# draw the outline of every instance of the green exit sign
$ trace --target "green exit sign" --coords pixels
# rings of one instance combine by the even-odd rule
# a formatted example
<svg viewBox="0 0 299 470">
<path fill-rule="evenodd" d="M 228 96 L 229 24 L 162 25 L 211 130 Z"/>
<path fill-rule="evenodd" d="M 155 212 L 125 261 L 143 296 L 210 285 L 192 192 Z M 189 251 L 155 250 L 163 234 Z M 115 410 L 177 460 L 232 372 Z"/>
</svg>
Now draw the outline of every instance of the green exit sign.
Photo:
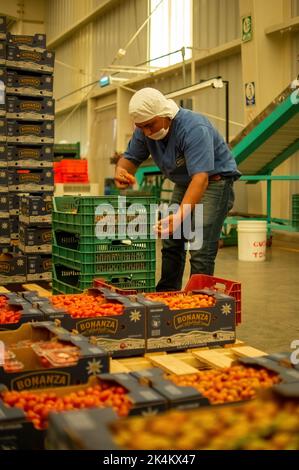
<svg viewBox="0 0 299 470">
<path fill-rule="evenodd" d="M 242 41 L 245 42 L 250 41 L 252 38 L 252 19 L 251 15 L 247 15 L 242 18 Z"/>
</svg>

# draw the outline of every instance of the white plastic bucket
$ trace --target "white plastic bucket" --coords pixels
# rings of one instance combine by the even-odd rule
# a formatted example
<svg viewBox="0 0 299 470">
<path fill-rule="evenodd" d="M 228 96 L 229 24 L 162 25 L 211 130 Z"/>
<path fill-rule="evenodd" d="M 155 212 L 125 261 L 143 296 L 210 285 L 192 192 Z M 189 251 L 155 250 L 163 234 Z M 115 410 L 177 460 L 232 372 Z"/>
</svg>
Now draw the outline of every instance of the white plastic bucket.
<svg viewBox="0 0 299 470">
<path fill-rule="evenodd" d="M 267 229 L 267 221 L 255 221 L 245 220 L 243 221 L 238 221 L 238 259 L 241 261 L 252 261 L 256 262 L 261 261 L 265 261 L 266 257 Z"/>
</svg>

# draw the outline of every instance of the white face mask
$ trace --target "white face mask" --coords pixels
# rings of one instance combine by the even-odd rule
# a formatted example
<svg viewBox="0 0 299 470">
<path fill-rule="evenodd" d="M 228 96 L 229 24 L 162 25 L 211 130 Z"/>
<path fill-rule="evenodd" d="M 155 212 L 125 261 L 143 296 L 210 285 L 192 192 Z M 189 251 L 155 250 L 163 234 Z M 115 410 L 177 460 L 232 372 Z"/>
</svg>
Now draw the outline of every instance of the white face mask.
<svg viewBox="0 0 299 470">
<path fill-rule="evenodd" d="M 163 140 L 161 139 L 165 138 L 169 131 L 169 128 L 165 129 L 166 128 L 161 128 L 160 130 L 155 133 L 148 136 L 150 139 L 157 140 Z"/>
</svg>

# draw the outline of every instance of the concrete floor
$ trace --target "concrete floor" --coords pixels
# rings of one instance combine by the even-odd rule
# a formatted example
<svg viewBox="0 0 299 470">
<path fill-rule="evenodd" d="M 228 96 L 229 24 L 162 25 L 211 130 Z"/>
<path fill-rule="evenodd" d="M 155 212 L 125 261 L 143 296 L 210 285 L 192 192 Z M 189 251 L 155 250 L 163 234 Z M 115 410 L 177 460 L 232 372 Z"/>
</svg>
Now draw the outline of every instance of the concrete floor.
<svg viewBox="0 0 299 470">
<path fill-rule="evenodd" d="M 299 274 L 299 244 L 289 244 L 283 241 L 274 239 L 272 247 L 267 249 L 267 260 L 263 262 L 244 262 L 238 261 L 237 247 L 225 247 L 219 250 L 216 262 L 215 276 L 242 282 L 242 323 L 237 329 L 237 337 L 252 346 L 268 352 L 292 351 L 290 345 L 293 340 L 299 340 L 299 293 L 297 289 Z M 161 262 L 160 248 L 158 244 L 157 251 L 157 279 L 159 279 Z M 183 287 L 189 278 L 189 266 L 186 264 Z"/>
</svg>

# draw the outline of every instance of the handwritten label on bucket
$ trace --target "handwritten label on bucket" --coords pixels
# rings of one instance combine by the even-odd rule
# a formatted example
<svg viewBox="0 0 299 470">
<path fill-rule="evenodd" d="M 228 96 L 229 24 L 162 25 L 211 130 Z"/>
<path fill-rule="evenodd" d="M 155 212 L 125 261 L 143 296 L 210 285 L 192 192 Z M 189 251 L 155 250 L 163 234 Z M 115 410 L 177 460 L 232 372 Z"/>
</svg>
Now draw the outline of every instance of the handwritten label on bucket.
<svg viewBox="0 0 299 470">
<path fill-rule="evenodd" d="M 267 229 L 267 221 L 238 221 L 238 259 L 242 261 L 265 261 L 266 257 Z"/>
</svg>

